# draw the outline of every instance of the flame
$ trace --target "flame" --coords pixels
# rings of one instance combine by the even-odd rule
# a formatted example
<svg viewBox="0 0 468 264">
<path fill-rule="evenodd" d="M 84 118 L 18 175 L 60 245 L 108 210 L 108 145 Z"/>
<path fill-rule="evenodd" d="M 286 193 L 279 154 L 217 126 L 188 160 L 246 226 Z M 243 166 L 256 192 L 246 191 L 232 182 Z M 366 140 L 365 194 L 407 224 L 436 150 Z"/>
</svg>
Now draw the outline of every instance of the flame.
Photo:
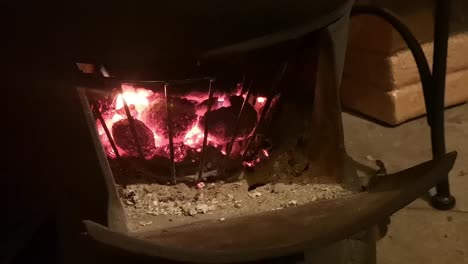
<svg viewBox="0 0 468 264">
<path fill-rule="evenodd" d="M 261 104 L 265 102 L 266 101 L 266 97 L 257 97 L 257 103 L 260 103 Z"/>
<path fill-rule="evenodd" d="M 109 125 L 107 124 L 112 123 L 110 124 L 112 127 L 112 124 L 125 118 L 124 116 L 116 113 L 117 114 L 114 114 L 109 123 L 109 120 L 106 121 L 106 125 Z"/>
<path fill-rule="evenodd" d="M 103 127 L 101 123 L 99 122 L 97 123 L 96 124 L 96 128 L 98 132 L 99 137 L 100 136 L 104 135 L 105 132 Z"/>
<path fill-rule="evenodd" d="M 226 101 L 224 97 L 224 96 L 222 97 L 218 97 L 218 104 L 217 108 L 220 108 L 225 106 L 225 101 Z"/>
<path fill-rule="evenodd" d="M 184 137 L 184 144 L 185 144 L 191 147 L 194 147 L 200 144 L 202 144 L 204 135 L 202 130 L 198 127 L 198 124 L 195 124 L 187 133 Z"/>
<path fill-rule="evenodd" d="M 134 88 L 133 86 L 124 84 L 123 86 L 122 84 L 123 93 L 118 95 L 116 99 L 116 110 L 120 109 L 124 106 L 122 98 L 123 99 L 127 102 L 127 105 L 133 105 L 138 112 L 139 113 L 140 113 L 149 105 L 149 101 L 148 97 L 149 97 L 154 94 L 153 93 L 152 91 L 146 89 L 138 88 Z"/>
<path fill-rule="evenodd" d="M 243 83 L 241 82 L 242 83 L 238 83 L 236 87 L 236 92 L 234 93 L 238 96 L 243 96 L 245 98 L 245 94 L 243 95 L 242 93 Z"/>
</svg>

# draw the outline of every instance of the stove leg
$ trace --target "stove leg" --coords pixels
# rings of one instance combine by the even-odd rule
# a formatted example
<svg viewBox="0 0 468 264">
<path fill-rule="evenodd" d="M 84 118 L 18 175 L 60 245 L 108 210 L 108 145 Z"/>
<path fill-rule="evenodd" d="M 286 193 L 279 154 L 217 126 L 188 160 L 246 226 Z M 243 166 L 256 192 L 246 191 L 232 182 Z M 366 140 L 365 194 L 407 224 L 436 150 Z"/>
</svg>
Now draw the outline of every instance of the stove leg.
<svg viewBox="0 0 468 264">
<path fill-rule="evenodd" d="M 436 189 L 437 193 L 431 198 L 431 205 L 435 208 L 439 210 L 448 210 L 453 209 L 456 203 L 455 197 L 451 194 L 449 186 L 449 182 L 448 179 L 436 185 Z"/>
<path fill-rule="evenodd" d="M 446 154 L 444 128 L 445 84 L 447 52 L 449 29 L 449 18 L 450 0 L 437 0 L 435 14 L 434 37 L 433 70 L 431 75 L 428 64 L 422 49 L 417 40 L 408 28 L 397 17 L 387 10 L 373 6 L 355 6 L 352 11 L 352 15 L 371 14 L 376 15 L 384 19 L 392 25 L 401 35 L 412 52 L 417 65 L 421 80 L 427 113 L 427 117 L 431 132 L 431 139 L 433 159 L 436 160 Z M 432 198 L 431 202 L 433 207 L 440 210 L 447 210 L 452 209 L 455 205 L 455 198 L 451 195 L 449 186 L 448 175 L 446 175 L 446 179 L 436 186 L 437 193 Z"/>
<path fill-rule="evenodd" d="M 444 129 L 444 105 L 446 68 L 447 52 L 449 32 L 449 22 L 450 0 L 438 0 L 436 4 L 434 34 L 433 69 L 432 75 L 433 81 L 432 109 L 431 122 L 431 138 L 433 158 L 438 159 L 446 153 Z M 433 207 L 440 210 L 447 210 L 452 209 L 455 205 L 455 199 L 451 194 L 449 185 L 448 174 L 445 180 L 436 185 L 437 194 L 432 197 L 431 203 Z"/>
</svg>

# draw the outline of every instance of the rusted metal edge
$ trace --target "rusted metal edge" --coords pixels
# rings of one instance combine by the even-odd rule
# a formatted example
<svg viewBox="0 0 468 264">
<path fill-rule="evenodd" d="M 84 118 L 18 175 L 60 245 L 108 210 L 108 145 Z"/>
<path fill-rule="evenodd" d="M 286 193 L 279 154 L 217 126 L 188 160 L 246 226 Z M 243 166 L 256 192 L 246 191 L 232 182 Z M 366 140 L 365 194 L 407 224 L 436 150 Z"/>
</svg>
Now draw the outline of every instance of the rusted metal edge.
<svg viewBox="0 0 468 264">
<path fill-rule="evenodd" d="M 115 189 L 116 184 L 114 180 L 112 172 L 103 147 L 102 146 L 99 136 L 97 132 L 96 123 L 91 107 L 88 100 L 87 92 L 88 92 L 86 88 L 76 87 L 77 94 L 83 111 L 85 120 L 87 124 L 88 130 L 91 136 L 95 151 L 101 168 L 99 172 L 104 179 L 105 183 L 105 190 L 107 193 L 107 200 L 95 200 L 95 204 L 107 203 L 107 220 L 107 225 L 114 230 L 122 232 L 126 232 L 128 231 L 124 209 L 116 188 Z M 92 174 L 98 179 L 99 174 Z"/>
<path fill-rule="evenodd" d="M 112 247 L 131 253 L 179 261 L 211 263 L 230 263 L 250 261 L 286 255 L 322 246 L 345 238 L 381 221 L 419 197 L 436 184 L 451 170 L 456 158 L 456 152 L 452 152 L 445 155 L 439 160 L 432 160 L 391 175 L 381 178 L 369 191 L 339 199 L 313 202 L 302 206 L 229 219 L 221 222 L 217 221 L 208 221 L 156 231 L 138 234 L 116 232 L 91 221 L 84 221 L 89 238 Z"/>
</svg>

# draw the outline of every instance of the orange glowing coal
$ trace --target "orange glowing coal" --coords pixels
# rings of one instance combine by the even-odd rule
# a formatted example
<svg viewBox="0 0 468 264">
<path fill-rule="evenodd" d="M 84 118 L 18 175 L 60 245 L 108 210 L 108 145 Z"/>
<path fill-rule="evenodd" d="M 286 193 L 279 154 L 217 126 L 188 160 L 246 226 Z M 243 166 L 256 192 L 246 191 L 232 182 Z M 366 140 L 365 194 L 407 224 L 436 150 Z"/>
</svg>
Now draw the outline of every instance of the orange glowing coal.
<svg viewBox="0 0 468 264">
<path fill-rule="evenodd" d="M 122 157 L 129 156 L 138 156 L 141 149 L 146 160 L 158 156 L 169 157 L 169 132 L 166 99 L 163 92 L 158 92 L 143 88 L 125 84 L 122 88 L 123 92 L 118 94 L 111 100 L 103 100 L 100 104 L 107 107 L 101 107 L 100 111 L 118 152 Z M 231 139 L 240 107 L 246 96 L 241 93 L 241 85 L 232 93 L 214 93 L 212 102 L 208 100 L 208 93 L 194 92 L 177 97 L 170 97 L 171 120 L 175 161 L 180 162 L 187 158 L 194 163 L 193 156 L 188 157 L 189 153 L 201 153 L 204 139 L 204 121 L 206 117 L 208 106 L 211 105 L 211 118 L 214 126 L 209 128 L 206 144 L 219 150 L 220 155 L 226 155 L 226 145 Z M 103 146 L 107 155 L 111 158 L 115 158 L 116 154 L 102 124 L 97 120 L 96 126 Z M 243 140 L 253 130 L 255 123 L 250 122 L 248 127 L 241 127 L 239 130 L 242 135 L 236 135 L 235 140 Z M 249 102 L 247 107 L 251 109 L 249 113 L 254 113 L 253 120 L 256 120 L 257 106 L 263 105 L 266 100 L 266 97 L 257 97 L 255 109 Z M 134 131 L 131 127 L 132 120 L 128 121 L 127 114 L 123 103 L 126 103 L 133 119 Z M 140 146 L 139 150 L 135 145 L 135 132 Z"/>
</svg>

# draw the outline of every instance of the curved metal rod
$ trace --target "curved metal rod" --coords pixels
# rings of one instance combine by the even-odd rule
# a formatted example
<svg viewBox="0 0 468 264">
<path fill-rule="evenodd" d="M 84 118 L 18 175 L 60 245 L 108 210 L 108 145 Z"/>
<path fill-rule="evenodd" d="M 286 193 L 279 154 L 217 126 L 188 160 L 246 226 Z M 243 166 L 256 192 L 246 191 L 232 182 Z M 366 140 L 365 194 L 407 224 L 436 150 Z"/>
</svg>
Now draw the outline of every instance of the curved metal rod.
<svg viewBox="0 0 468 264">
<path fill-rule="evenodd" d="M 351 12 L 351 16 L 364 15 L 374 15 L 380 17 L 390 24 L 400 35 L 403 39 L 410 50 L 416 63 L 418 70 L 423 90 L 425 104 L 428 123 L 431 125 L 432 115 L 432 103 L 433 77 L 426 57 L 419 43 L 408 27 L 394 14 L 390 11 L 384 8 L 373 6 L 354 6 Z"/>
</svg>

